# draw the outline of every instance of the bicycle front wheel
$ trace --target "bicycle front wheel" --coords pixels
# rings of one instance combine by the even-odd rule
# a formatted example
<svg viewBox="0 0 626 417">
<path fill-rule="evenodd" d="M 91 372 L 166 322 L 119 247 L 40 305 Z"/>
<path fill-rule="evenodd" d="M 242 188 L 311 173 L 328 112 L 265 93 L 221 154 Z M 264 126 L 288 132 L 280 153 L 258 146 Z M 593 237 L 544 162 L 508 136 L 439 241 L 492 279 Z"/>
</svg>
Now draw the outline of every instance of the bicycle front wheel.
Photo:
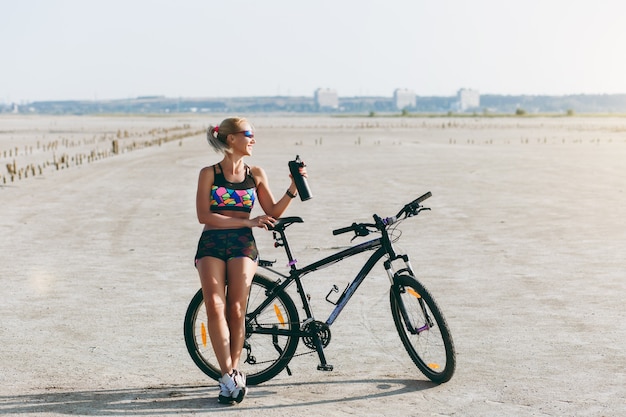
<svg viewBox="0 0 626 417">
<path fill-rule="evenodd" d="M 255 385 L 269 380 L 282 371 L 288 364 L 297 348 L 298 342 L 299 319 L 296 307 L 289 295 L 281 291 L 264 309 L 257 309 L 265 301 L 270 290 L 275 287 L 275 283 L 269 279 L 260 275 L 254 275 L 249 297 L 246 318 L 246 337 L 238 369 L 247 375 L 247 385 Z M 186 347 L 195 364 L 209 377 L 216 380 L 221 377 L 219 365 L 214 353 L 208 334 L 206 310 L 201 289 L 190 302 L 185 318 L 184 329 Z M 249 315 L 254 311 L 254 316 Z"/>
<path fill-rule="evenodd" d="M 390 300 L 392 315 L 401 340 L 410 357 L 423 374 L 435 383 L 444 383 L 451 379 L 455 371 L 456 359 L 453 341 L 447 323 L 435 301 L 426 288 L 413 277 L 406 275 L 395 277 L 390 293 Z"/>
</svg>

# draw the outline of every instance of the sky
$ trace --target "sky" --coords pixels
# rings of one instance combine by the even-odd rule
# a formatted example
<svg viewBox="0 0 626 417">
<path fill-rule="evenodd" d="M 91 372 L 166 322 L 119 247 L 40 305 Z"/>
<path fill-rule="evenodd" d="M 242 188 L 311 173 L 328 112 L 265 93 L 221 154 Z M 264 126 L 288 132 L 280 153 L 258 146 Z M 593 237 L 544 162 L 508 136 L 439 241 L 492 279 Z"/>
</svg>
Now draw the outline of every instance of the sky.
<svg viewBox="0 0 626 417">
<path fill-rule="evenodd" d="M 483 94 L 524 95 L 626 94 L 626 23 L 626 0 L 535 0 L 515 1 L 487 0 L 153 0 L 0 0 L 0 103 L 20 103 L 49 100 L 97 100 L 159 95 L 172 97 L 312 96 L 317 88 L 334 88 L 340 97 L 365 96 L 391 96 L 396 88 L 412 89 L 419 96 L 453 96 L 461 88 L 472 88 Z"/>
</svg>

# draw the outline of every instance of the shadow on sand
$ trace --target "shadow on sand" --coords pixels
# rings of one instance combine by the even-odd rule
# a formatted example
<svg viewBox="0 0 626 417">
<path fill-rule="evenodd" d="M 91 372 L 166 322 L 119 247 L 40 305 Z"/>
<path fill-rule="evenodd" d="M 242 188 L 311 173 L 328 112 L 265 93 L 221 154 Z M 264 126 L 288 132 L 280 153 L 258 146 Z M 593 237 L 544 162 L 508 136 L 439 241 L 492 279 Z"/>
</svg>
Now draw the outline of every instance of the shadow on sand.
<svg viewBox="0 0 626 417">
<path fill-rule="evenodd" d="M 217 412 L 230 410 L 234 407 L 219 405 L 213 395 L 217 392 L 213 387 L 201 386 L 160 386 L 156 387 L 109 390 L 79 391 L 56 391 L 14 396 L 0 396 L 0 414 L 13 415 L 37 413 L 84 415 L 93 416 L 122 416 L 173 415 L 183 413 L 195 413 L 205 411 Z M 344 403 L 366 399 L 371 400 L 424 390 L 437 385 L 428 381 L 381 379 L 376 380 L 343 380 L 297 383 L 267 383 L 253 388 L 248 396 L 251 400 L 235 407 L 239 411 L 269 411 L 276 408 L 307 407 L 340 402 Z M 341 392 L 340 398 L 326 394 L 315 394 L 316 387 L 324 386 L 323 390 L 334 384 L 364 385 L 356 390 L 359 394 L 345 397 L 345 392 L 354 392 L 353 388 L 349 390 L 328 390 L 332 392 Z M 289 394 L 295 388 L 298 392 L 298 399 L 290 398 Z M 270 405 L 262 405 L 264 397 L 273 397 Z M 308 394 L 308 399 L 302 400 L 304 388 Z"/>
</svg>

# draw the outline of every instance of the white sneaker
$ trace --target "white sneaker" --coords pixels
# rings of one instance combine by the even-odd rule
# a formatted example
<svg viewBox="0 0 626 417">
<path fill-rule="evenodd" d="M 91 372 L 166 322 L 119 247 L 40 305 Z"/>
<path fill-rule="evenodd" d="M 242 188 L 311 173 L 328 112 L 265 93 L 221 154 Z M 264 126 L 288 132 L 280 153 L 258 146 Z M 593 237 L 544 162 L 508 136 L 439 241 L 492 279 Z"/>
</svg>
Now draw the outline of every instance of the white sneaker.
<svg viewBox="0 0 626 417">
<path fill-rule="evenodd" d="M 220 392 L 218 398 L 218 402 L 221 404 L 232 404 L 235 402 L 240 403 L 247 393 L 246 378 L 244 374 L 234 369 L 230 374 L 225 374 L 218 380 L 220 388 Z"/>
<path fill-rule="evenodd" d="M 229 374 L 225 374 L 219 379 L 218 379 L 220 390 L 218 398 L 218 402 L 221 404 L 233 404 L 234 400 L 232 397 L 232 393 L 235 388 L 235 383 Z"/>
<path fill-rule="evenodd" d="M 235 390 L 232 391 L 231 395 L 234 400 L 239 403 L 243 400 L 247 393 L 248 389 L 246 385 L 246 376 L 241 372 L 237 370 L 233 370 L 231 376 L 234 381 L 236 386 Z"/>
</svg>

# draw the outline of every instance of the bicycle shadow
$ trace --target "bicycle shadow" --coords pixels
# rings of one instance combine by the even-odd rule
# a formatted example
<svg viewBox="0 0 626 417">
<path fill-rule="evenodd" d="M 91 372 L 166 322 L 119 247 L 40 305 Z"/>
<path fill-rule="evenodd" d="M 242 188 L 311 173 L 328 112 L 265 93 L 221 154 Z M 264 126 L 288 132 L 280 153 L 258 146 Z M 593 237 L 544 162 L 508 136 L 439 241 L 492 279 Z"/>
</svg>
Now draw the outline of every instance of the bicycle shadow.
<svg viewBox="0 0 626 417">
<path fill-rule="evenodd" d="M 144 416 L 152 414 L 165 415 L 206 411 L 230 411 L 233 407 L 218 405 L 215 396 L 217 391 L 214 386 L 193 386 L 165 386 L 109 390 L 47 392 L 12 396 L 0 396 L 0 414 L 13 415 L 38 413 L 95 416 Z M 430 381 L 385 379 L 363 380 L 343 380 L 288 383 L 275 383 L 269 382 L 252 388 L 248 398 L 254 401 L 247 401 L 235 407 L 240 411 L 249 410 L 253 411 L 302 407 L 377 399 L 402 395 L 438 386 Z M 351 396 L 343 389 L 334 391 L 341 392 L 341 396 L 331 398 L 325 393 L 315 393 L 315 386 L 325 389 L 336 384 L 365 384 L 364 390 Z M 263 398 L 272 398 L 272 405 L 263 405 Z M 296 389 L 298 399 L 289 396 Z M 303 395 L 311 399 L 302 401 Z M 306 394 L 301 393 L 306 389 Z"/>
<path fill-rule="evenodd" d="M 281 408 L 318 406 L 328 404 L 348 403 L 363 400 L 372 400 L 412 393 L 436 387 L 440 385 L 427 380 L 393 379 L 362 379 L 358 380 L 339 380 L 290 383 L 267 383 L 254 388 L 260 397 L 273 397 L 279 395 L 283 399 L 287 399 L 279 404 L 250 406 L 250 410 L 269 410 Z M 366 392 L 347 394 L 345 389 L 328 389 L 329 386 L 338 385 L 357 385 L 360 384 L 366 385 Z M 288 388 L 294 388 L 303 387 L 300 392 L 305 391 L 310 400 L 302 400 L 299 394 L 297 399 L 293 398 L 289 399 Z M 316 386 L 323 387 L 325 391 L 339 393 L 337 397 L 329 394 L 328 392 L 316 393 Z"/>
</svg>

